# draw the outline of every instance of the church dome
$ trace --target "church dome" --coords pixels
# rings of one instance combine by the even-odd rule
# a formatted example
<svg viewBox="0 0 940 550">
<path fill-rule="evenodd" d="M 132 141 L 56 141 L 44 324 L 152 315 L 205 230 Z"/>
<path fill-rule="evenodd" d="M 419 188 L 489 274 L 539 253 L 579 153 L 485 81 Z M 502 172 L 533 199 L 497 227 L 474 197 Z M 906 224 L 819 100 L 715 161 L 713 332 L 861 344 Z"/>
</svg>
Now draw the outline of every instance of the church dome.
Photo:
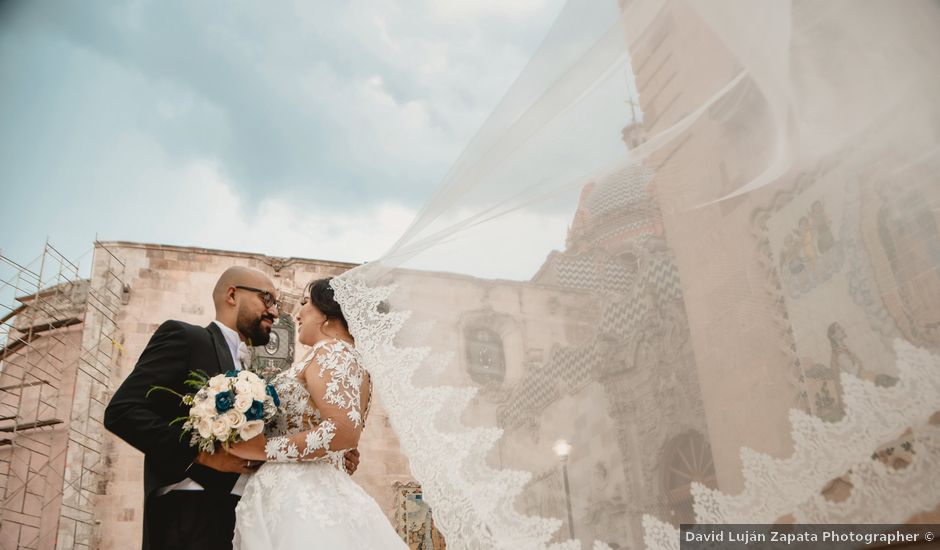
<svg viewBox="0 0 940 550">
<path fill-rule="evenodd" d="M 629 207 L 650 208 L 652 205 L 646 189 L 647 185 L 652 178 L 654 172 L 643 166 L 632 165 L 626 168 L 605 176 L 595 183 L 589 193 L 583 200 L 583 205 L 593 219 L 599 218 L 609 213 Z"/>
</svg>

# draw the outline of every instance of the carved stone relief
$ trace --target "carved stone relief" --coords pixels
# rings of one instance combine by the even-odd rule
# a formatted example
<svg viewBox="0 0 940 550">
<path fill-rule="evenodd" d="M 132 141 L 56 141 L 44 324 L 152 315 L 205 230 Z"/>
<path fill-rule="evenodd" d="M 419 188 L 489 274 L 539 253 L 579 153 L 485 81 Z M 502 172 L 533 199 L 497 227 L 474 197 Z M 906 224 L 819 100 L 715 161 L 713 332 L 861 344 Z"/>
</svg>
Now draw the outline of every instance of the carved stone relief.
<svg viewBox="0 0 940 550">
<path fill-rule="evenodd" d="M 295 350 L 295 324 L 291 315 L 282 313 L 273 326 L 271 332 L 269 342 L 264 346 L 256 346 L 252 348 L 251 370 L 268 380 L 289 367 L 293 363 Z"/>
<path fill-rule="evenodd" d="M 889 384 L 893 373 L 878 370 L 893 364 L 890 340 L 899 333 L 885 309 L 884 293 L 876 284 L 873 267 L 876 258 L 869 251 L 876 208 L 868 204 L 855 173 L 847 171 L 851 163 L 836 165 L 821 163 L 794 176 L 789 190 L 776 194 L 767 208 L 756 210 L 752 218 L 763 255 L 762 262 L 779 284 L 769 288 L 779 306 L 771 311 L 784 331 L 784 348 L 791 356 L 796 400 L 804 410 L 829 421 L 839 420 L 843 413 L 839 372 L 863 373 L 867 378 Z M 859 357 L 870 357 L 872 365 L 862 366 Z"/>
<path fill-rule="evenodd" d="M 393 486 L 396 492 L 397 507 L 396 514 L 396 530 L 411 550 L 443 550 L 446 546 L 444 539 L 440 532 L 436 529 L 430 508 L 423 498 L 421 487 L 418 483 L 412 482 L 406 483 L 396 482 Z"/>
<path fill-rule="evenodd" d="M 936 180 L 926 178 L 917 182 L 897 182 L 877 181 L 865 187 L 863 199 L 867 206 L 863 222 L 873 229 L 865 233 L 864 243 L 874 269 L 875 283 L 887 311 L 904 337 L 918 345 L 940 350 L 940 194 L 936 190 Z"/>
</svg>

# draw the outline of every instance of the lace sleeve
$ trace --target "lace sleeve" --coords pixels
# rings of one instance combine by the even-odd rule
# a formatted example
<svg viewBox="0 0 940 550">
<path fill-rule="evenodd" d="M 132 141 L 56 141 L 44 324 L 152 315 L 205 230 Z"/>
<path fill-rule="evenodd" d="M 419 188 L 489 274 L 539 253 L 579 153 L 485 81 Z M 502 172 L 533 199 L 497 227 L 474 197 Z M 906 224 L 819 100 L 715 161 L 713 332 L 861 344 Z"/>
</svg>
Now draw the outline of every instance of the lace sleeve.
<svg viewBox="0 0 940 550">
<path fill-rule="evenodd" d="M 265 451 L 269 461 L 291 462 L 326 458 L 338 466 L 343 466 L 342 457 L 345 451 L 357 447 L 363 425 L 361 396 L 364 390 L 369 395 L 367 386 L 371 383 L 366 372 L 360 366 L 354 353 L 343 343 L 336 341 L 323 346 L 315 352 L 312 363 L 304 372 L 307 389 L 320 413 L 321 422 L 315 429 L 286 436 L 274 437 L 267 441 Z"/>
</svg>

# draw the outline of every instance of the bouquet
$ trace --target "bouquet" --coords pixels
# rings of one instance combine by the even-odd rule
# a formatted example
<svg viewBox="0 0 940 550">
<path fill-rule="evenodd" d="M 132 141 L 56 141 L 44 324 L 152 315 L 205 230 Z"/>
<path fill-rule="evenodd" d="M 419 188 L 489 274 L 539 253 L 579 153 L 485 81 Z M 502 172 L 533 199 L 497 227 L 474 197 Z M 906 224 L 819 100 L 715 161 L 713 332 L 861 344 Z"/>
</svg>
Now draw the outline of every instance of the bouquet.
<svg viewBox="0 0 940 550">
<path fill-rule="evenodd" d="M 148 393 L 158 390 L 168 391 L 180 397 L 183 403 L 190 406 L 189 415 L 175 419 L 170 425 L 183 422 L 181 440 L 187 433 L 191 434 L 190 445 L 210 453 L 215 452 L 217 442 L 224 446 L 241 441 L 249 440 L 262 433 L 265 424 L 275 416 L 280 405 L 280 400 L 274 388 L 255 373 L 246 370 L 232 371 L 210 377 L 204 372 L 191 372 L 186 385 L 198 389 L 197 393 L 182 395 L 167 387 L 154 386 Z"/>
</svg>

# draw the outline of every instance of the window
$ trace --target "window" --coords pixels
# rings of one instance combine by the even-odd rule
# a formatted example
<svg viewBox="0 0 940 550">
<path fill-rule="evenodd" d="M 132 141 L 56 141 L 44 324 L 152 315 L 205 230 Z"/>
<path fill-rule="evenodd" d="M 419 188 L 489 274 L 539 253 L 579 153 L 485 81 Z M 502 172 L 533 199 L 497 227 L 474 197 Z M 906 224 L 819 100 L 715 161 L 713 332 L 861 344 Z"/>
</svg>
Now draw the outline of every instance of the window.
<svg viewBox="0 0 940 550">
<path fill-rule="evenodd" d="M 488 328 L 478 328 L 473 327 L 465 329 L 465 342 L 468 373 L 473 381 L 482 384 L 501 384 L 505 377 L 505 362 L 503 344 L 502 340 L 498 333 Z"/>
</svg>

